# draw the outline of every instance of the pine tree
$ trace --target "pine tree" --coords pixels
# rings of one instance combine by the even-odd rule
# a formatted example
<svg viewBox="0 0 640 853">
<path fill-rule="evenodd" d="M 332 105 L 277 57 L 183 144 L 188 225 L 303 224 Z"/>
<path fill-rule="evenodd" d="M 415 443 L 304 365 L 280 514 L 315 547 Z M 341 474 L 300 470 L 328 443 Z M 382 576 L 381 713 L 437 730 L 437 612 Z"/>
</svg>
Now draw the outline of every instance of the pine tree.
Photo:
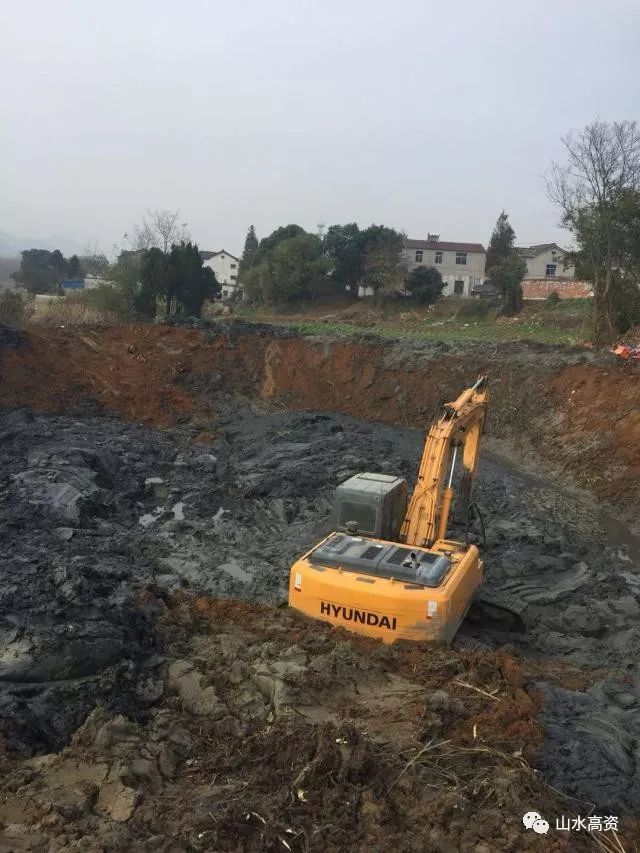
<svg viewBox="0 0 640 853">
<path fill-rule="evenodd" d="M 491 282 L 500 290 L 503 312 L 511 314 L 518 313 L 522 308 L 522 288 L 521 283 L 526 271 L 526 265 L 515 247 L 515 233 L 509 222 L 507 213 L 503 210 L 497 221 L 493 231 L 487 252 L 485 271 Z"/>
<path fill-rule="evenodd" d="M 256 234 L 254 225 L 251 225 L 248 230 L 246 237 L 242 259 L 243 266 L 246 268 L 251 266 L 255 257 L 256 252 L 258 248 L 258 240 Z"/>
</svg>

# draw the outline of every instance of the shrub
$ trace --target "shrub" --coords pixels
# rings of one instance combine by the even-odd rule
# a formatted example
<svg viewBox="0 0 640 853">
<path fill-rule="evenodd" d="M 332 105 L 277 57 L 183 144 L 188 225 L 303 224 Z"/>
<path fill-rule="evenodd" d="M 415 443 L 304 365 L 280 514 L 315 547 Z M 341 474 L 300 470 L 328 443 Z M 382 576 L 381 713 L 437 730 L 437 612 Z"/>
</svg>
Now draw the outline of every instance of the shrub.
<svg viewBox="0 0 640 853">
<path fill-rule="evenodd" d="M 475 298 L 465 298 L 456 301 L 456 308 L 455 315 L 456 319 L 485 319 L 496 313 L 496 302 L 489 299 Z"/>
<path fill-rule="evenodd" d="M 427 305 L 434 304 L 441 296 L 444 285 L 440 272 L 434 267 L 416 267 L 407 277 L 406 282 L 406 286 L 415 302 L 420 305 Z"/>
<path fill-rule="evenodd" d="M 12 327 L 17 328 L 21 327 L 26 319 L 25 314 L 25 303 L 21 294 L 13 290 L 4 290 L 0 295 L 0 322 Z"/>
<path fill-rule="evenodd" d="M 545 301 L 545 308 L 553 308 L 557 306 L 561 301 L 561 299 L 557 291 L 552 291 L 548 296 Z"/>
</svg>

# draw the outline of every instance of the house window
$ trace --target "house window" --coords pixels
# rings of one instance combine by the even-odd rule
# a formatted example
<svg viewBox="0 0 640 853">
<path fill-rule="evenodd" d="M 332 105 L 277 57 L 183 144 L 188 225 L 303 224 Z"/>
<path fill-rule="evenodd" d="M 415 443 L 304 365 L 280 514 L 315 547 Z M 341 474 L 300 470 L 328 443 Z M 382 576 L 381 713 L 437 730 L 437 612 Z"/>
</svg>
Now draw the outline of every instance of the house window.
<svg viewBox="0 0 640 853">
<path fill-rule="evenodd" d="M 454 294 L 457 295 L 462 295 L 464 292 L 464 281 L 462 280 L 456 280 L 454 283 Z"/>
<path fill-rule="evenodd" d="M 435 264 L 442 264 L 443 260 L 443 252 L 441 251 L 436 251 L 435 254 Z"/>
<path fill-rule="evenodd" d="M 456 252 L 456 259 L 455 261 L 457 265 L 466 265 L 467 263 L 467 253 L 465 252 Z"/>
<path fill-rule="evenodd" d="M 236 281 L 237 280 L 237 276 L 235 275 L 231 275 L 230 278 L 232 281 Z"/>
<path fill-rule="evenodd" d="M 230 266 L 231 269 L 236 269 L 236 265 L 237 266 L 235 263 L 231 263 Z"/>
<path fill-rule="evenodd" d="M 557 265 L 555 264 L 547 264 L 546 267 L 546 276 L 555 276 L 556 274 Z"/>
<path fill-rule="evenodd" d="M 415 253 L 415 262 L 418 263 L 422 263 L 423 259 L 423 251 L 418 249 Z"/>
</svg>

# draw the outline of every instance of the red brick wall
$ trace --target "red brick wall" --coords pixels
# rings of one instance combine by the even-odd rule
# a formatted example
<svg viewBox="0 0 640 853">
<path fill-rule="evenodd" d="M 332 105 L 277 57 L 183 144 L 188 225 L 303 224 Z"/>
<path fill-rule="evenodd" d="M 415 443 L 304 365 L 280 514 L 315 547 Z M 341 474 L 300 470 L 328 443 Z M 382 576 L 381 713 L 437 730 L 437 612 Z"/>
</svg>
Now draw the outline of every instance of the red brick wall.
<svg viewBox="0 0 640 853">
<path fill-rule="evenodd" d="M 593 295 L 591 283 L 584 281 L 570 280 L 570 281 L 539 279 L 527 279 L 522 282 L 523 296 L 524 299 L 545 299 L 553 292 L 557 292 L 560 298 L 581 298 L 590 297 Z"/>
</svg>

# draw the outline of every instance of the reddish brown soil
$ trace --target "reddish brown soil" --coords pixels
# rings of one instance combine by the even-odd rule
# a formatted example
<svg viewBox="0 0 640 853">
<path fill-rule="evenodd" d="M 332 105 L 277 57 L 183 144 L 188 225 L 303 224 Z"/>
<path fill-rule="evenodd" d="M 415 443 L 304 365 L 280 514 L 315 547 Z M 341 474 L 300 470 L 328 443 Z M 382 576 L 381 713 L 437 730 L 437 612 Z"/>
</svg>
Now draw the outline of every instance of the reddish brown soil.
<svg viewBox="0 0 640 853">
<path fill-rule="evenodd" d="M 516 441 L 524 451 L 533 449 L 539 461 L 567 474 L 601 498 L 631 509 L 640 497 L 640 372 L 633 366 L 595 358 L 590 364 L 580 357 L 546 348 L 511 345 L 502 349 L 491 346 L 445 350 L 416 355 L 410 345 L 283 336 L 242 329 L 205 335 L 191 328 L 140 325 L 77 331 L 39 328 L 26 333 L 24 346 L 2 352 L 0 363 L 0 405 L 27 405 L 46 410 L 67 410 L 88 397 L 97 400 L 103 408 L 131 420 L 163 427 L 194 416 L 202 425 L 201 440 L 208 440 L 207 419 L 215 413 L 215 401 L 206 392 L 206 377 L 221 372 L 227 388 L 254 397 L 283 401 L 288 407 L 338 411 L 365 418 L 421 427 L 430 421 L 436 402 L 453 397 L 479 371 L 489 371 L 492 397 L 488 432 L 499 439 Z"/>
</svg>

